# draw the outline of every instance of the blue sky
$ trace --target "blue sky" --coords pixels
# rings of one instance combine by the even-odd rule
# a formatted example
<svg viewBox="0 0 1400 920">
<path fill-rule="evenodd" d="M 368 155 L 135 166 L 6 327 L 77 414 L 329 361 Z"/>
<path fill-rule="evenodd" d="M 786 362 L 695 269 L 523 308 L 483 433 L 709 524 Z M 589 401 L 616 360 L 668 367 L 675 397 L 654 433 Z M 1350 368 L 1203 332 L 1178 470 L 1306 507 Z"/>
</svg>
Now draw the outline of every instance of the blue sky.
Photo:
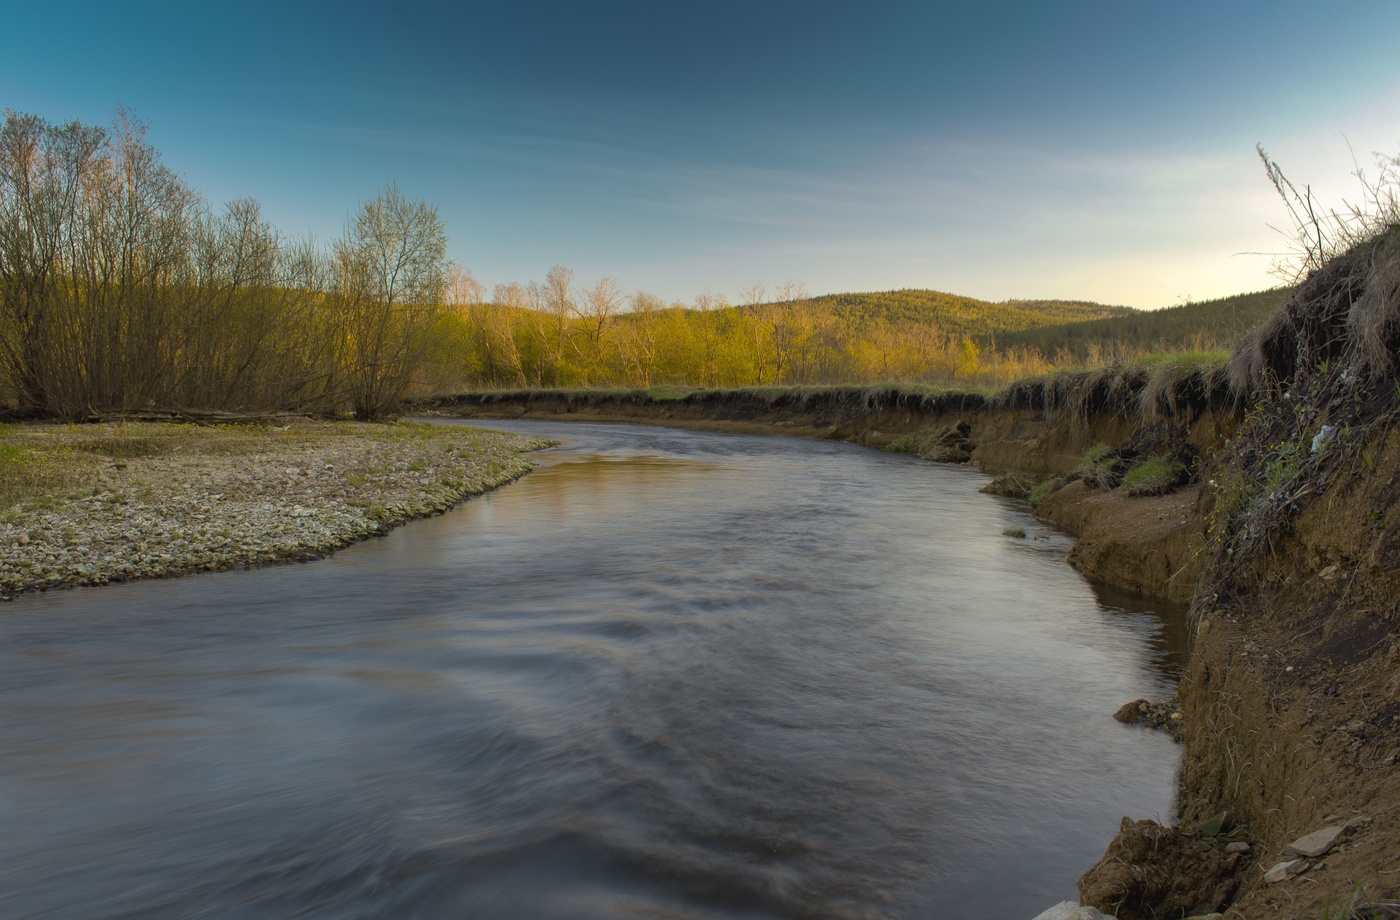
<svg viewBox="0 0 1400 920">
<path fill-rule="evenodd" d="M 1257 142 L 1328 202 L 1356 196 L 1353 162 L 1400 148 L 1400 2 L 1066 2 L 1044 3 L 836 2 L 351 2 L 330 4 L 9 4 L 0 64 L 0 104 L 53 119 L 106 123 L 119 102 L 146 119 L 165 160 L 214 202 L 251 195 L 284 232 L 334 237 L 350 211 L 389 180 L 438 207 L 451 237 L 449 253 L 486 284 L 539 279 L 554 263 L 570 266 L 583 283 L 611 274 L 624 286 L 686 301 L 706 289 L 735 298 L 746 285 L 801 281 L 812 293 L 924 286 L 992 299 L 1057 296 L 1152 307 L 1271 286 L 1270 257 L 1284 242 L 1269 226 L 1285 219 L 1253 151 Z"/>
</svg>

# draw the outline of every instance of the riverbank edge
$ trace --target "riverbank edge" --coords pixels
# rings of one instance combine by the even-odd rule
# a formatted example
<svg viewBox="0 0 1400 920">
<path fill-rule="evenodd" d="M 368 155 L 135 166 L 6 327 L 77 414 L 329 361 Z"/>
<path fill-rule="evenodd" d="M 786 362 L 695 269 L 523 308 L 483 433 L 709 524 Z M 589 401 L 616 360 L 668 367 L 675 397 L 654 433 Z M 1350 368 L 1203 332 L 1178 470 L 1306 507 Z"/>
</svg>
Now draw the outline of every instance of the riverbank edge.
<svg viewBox="0 0 1400 920">
<path fill-rule="evenodd" d="M 971 462 L 989 475 L 1020 474 L 1039 481 L 1070 475 L 1093 444 L 1121 445 L 1145 424 L 1130 413 L 1094 413 L 1081 417 L 1048 418 L 1043 411 L 990 407 L 982 397 L 953 395 L 911 404 L 894 392 L 887 403 L 854 402 L 837 390 L 805 394 L 792 402 L 762 399 L 746 391 L 706 393 L 698 400 L 651 399 L 643 394 L 554 391 L 462 394 L 419 400 L 412 411 L 462 418 L 530 419 L 649 424 L 723 432 L 793 436 L 845 441 L 882 449 L 902 435 L 967 425 Z M 1206 529 L 1198 508 L 1201 490 L 1195 486 L 1164 496 L 1135 497 L 1093 491 L 1072 483 L 1037 506 L 1036 515 L 1078 537 L 1069 561 L 1089 578 L 1143 596 L 1183 604 L 1191 601 Z M 1179 431 L 1192 450 L 1206 459 L 1222 448 L 1238 422 L 1230 416 L 1207 410 Z"/>
<path fill-rule="evenodd" d="M 148 422 L 72 426 L 32 423 L 10 427 L 5 443 L 52 467 L 73 464 L 82 489 L 12 507 L 0 515 L 0 602 L 44 591 L 312 561 L 415 520 L 442 513 L 469 499 L 516 481 L 534 468 L 524 454 L 550 446 L 547 440 L 454 426 L 295 420 L 279 426 L 204 426 Z"/>
<path fill-rule="evenodd" d="M 1218 595 L 1220 571 L 1233 563 L 1208 539 L 1219 490 L 1200 479 L 1242 473 L 1242 451 L 1254 451 L 1261 433 L 1246 430 L 1242 413 L 1207 406 L 1155 420 L 1135 411 L 1059 411 L 991 405 L 985 398 L 864 392 L 708 393 L 681 400 L 651 400 L 643 393 L 534 392 L 463 394 L 421 402 L 417 409 L 456 416 L 638 423 L 721 431 L 837 439 L 882 448 L 904 433 L 965 427 L 967 455 L 984 472 L 1057 480 L 1057 488 L 1035 508 L 1038 516 L 1078 536 L 1069 560 L 1087 576 L 1149 597 L 1192 603 L 1193 647 L 1179 693 L 1185 736 L 1178 791 L 1179 825 L 1124 819 L 1102 860 L 1081 878 L 1081 900 L 1123 920 L 1204 915 L 1221 908 L 1229 919 L 1368 917 L 1352 906 L 1400 898 L 1400 876 L 1389 855 L 1400 851 L 1400 687 L 1400 645 L 1387 622 L 1397 615 L 1400 511 L 1392 493 L 1400 477 L 1400 432 L 1388 428 L 1349 451 L 1351 467 L 1305 503 L 1296 523 L 1281 539 L 1254 537 L 1269 563 L 1262 577 L 1235 596 Z M 1147 432 L 1199 457 L 1197 483 L 1164 496 L 1134 498 L 1067 479 L 1093 444 L 1128 445 Z M 1288 863 L 1290 841 L 1337 821 L 1348 822 L 1346 837 L 1324 858 Z M 1297 871 L 1276 882 L 1265 874 L 1285 862 Z M 1277 404 L 1285 415 L 1298 409 L 1286 396 Z M 1358 582 L 1375 585 L 1359 598 Z"/>
</svg>

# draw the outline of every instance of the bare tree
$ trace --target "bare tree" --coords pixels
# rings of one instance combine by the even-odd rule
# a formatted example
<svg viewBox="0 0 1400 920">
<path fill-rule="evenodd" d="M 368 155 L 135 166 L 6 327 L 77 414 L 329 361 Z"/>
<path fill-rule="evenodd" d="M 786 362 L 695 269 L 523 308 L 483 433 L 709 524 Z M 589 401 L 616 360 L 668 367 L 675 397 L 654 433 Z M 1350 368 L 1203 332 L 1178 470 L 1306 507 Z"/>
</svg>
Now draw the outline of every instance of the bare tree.
<svg viewBox="0 0 1400 920">
<path fill-rule="evenodd" d="M 446 304 L 455 307 L 463 307 L 479 304 L 484 300 L 484 286 L 474 278 L 470 269 L 462 266 L 455 262 L 451 262 L 446 265 L 444 281 Z"/>
<path fill-rule="evenodd" d="M 572 290 L 573 271 L 561 265 L 550 268 L 543 283 L 531 282 L 525 287 L 530 299 L 540 341 L 545 353 L 549 382 L 557 387 L 566 384 L 565 356 L 570 336 L 570 320 L 578 313 Z"/>
<path fill-rule="evenodd" d="M 630 299 L 631 320 L 628 324 L 628 333 L 622 341 L 623 357 L 627 367 L 627 375 L 632 385 L 650 388 L 657 361 L 661 315 L 666 306 L 660 298 L 638 290 Z"/>
<path fill-rule="evenodd" d="M 623 304 L 623 296 L 615 278 L 605 277 L 583 292 L 579 314 L 586 322 L 586 337 L 588 354 L 581 356 L 586 367 L 596 368 L 600 373 L 609 363 L 607 359 L 606 335 L 613 318 Z"/>
<path fill-rule="evenodd" d="M 383 417 L 401 398 L 426 351 L 426 336 L 444 296 L 446 235 L 436 209 L 422 202 L 408 200 L 394 183 L 390 183 L 352 218 L 342 239 L 335 244 L 336 294 L 344 322 L 347 394 L 356 417 L 367 420 Z"/>
</svg>

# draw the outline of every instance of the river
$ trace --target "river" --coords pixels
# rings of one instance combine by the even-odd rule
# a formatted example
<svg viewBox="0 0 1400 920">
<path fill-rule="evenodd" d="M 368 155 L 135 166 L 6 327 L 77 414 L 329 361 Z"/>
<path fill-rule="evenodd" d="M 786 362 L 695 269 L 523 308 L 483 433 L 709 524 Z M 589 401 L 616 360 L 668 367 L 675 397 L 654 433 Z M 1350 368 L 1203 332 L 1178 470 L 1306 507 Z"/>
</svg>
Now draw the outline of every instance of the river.
<svg viewBox="0 0 1400 920">
<path fill-rule="evenodd" d="M 0 608 L 0 918 L 1027 918 L 1074 893 L 1075 877 L 1099 857 L 1122 815 L 1170 817 L 1177 749 L 1164 735 L 1115 723 L 1110 714 L 1125 700 L 1168 695 L 1181 665 L 1181 612 L 1158 613 L 1097 591 L 1063 561 L 1070 542 L 1004 500 L 978 493 L 980 473 L 837 443 L 614 425 L 489 423 L 560 440 L 521 482 L 316 562 L 23 597 Z"/>
</svg>

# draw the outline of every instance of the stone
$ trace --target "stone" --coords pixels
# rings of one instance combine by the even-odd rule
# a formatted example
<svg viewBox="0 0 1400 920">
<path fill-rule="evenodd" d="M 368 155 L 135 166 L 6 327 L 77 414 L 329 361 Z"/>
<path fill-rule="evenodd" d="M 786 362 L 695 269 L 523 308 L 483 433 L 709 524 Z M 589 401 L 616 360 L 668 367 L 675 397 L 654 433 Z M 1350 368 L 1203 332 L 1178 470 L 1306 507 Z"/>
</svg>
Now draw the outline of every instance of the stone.
<svg viewBox="0 0 1400 920">
<path fill-rule="evenodd" d="M 1135 700 L 1135 701 L 1123 704 L 1113 715 L 1113 718 L 1121 722 L 1131 724 L 1138 721 L 1141 713 L 1146 711 L 1146 700 Z"/>
<path fill-rule="evenodd" d="M 1228 812 L 1223 811 L 1202 823 L 1198 830 L 1198 836 L 1205 837 L 1212 837 L 1220 835 L 1228 819 Z"/>
<path fill-rule="evenodd" d="M 1115 920 L 1111 916 L 1104 914 L 1092 907 L 1081 905 L 1073 901 L 1063 901 L 1038 915 L 1032 920 Z"/>
<path fill-rule="evenodd" d="M 1266 884 L 1277 884 L 1305 871 L 1308 865 L 1306 860 L 1300 858 L 1278 863 L 1268 870 L 1263 877 Z"/>
<path fill-rule="evenodd" d="M 1226 845 L 1225 850 L 1228 853 L 1248 853 L 1251 848 L 1249 843 L 1242 841 L 1232 841 Z"/>
<path fill-rule="evenodd" d="M 1285 854 L 1294 856 L 1315 858 L 1323 855 L 1332 848 L 1345 831 L 1343 826 L 1333 825 L 1310 833 L 1292 842 L 1285 847 Z"/>
</svg>

